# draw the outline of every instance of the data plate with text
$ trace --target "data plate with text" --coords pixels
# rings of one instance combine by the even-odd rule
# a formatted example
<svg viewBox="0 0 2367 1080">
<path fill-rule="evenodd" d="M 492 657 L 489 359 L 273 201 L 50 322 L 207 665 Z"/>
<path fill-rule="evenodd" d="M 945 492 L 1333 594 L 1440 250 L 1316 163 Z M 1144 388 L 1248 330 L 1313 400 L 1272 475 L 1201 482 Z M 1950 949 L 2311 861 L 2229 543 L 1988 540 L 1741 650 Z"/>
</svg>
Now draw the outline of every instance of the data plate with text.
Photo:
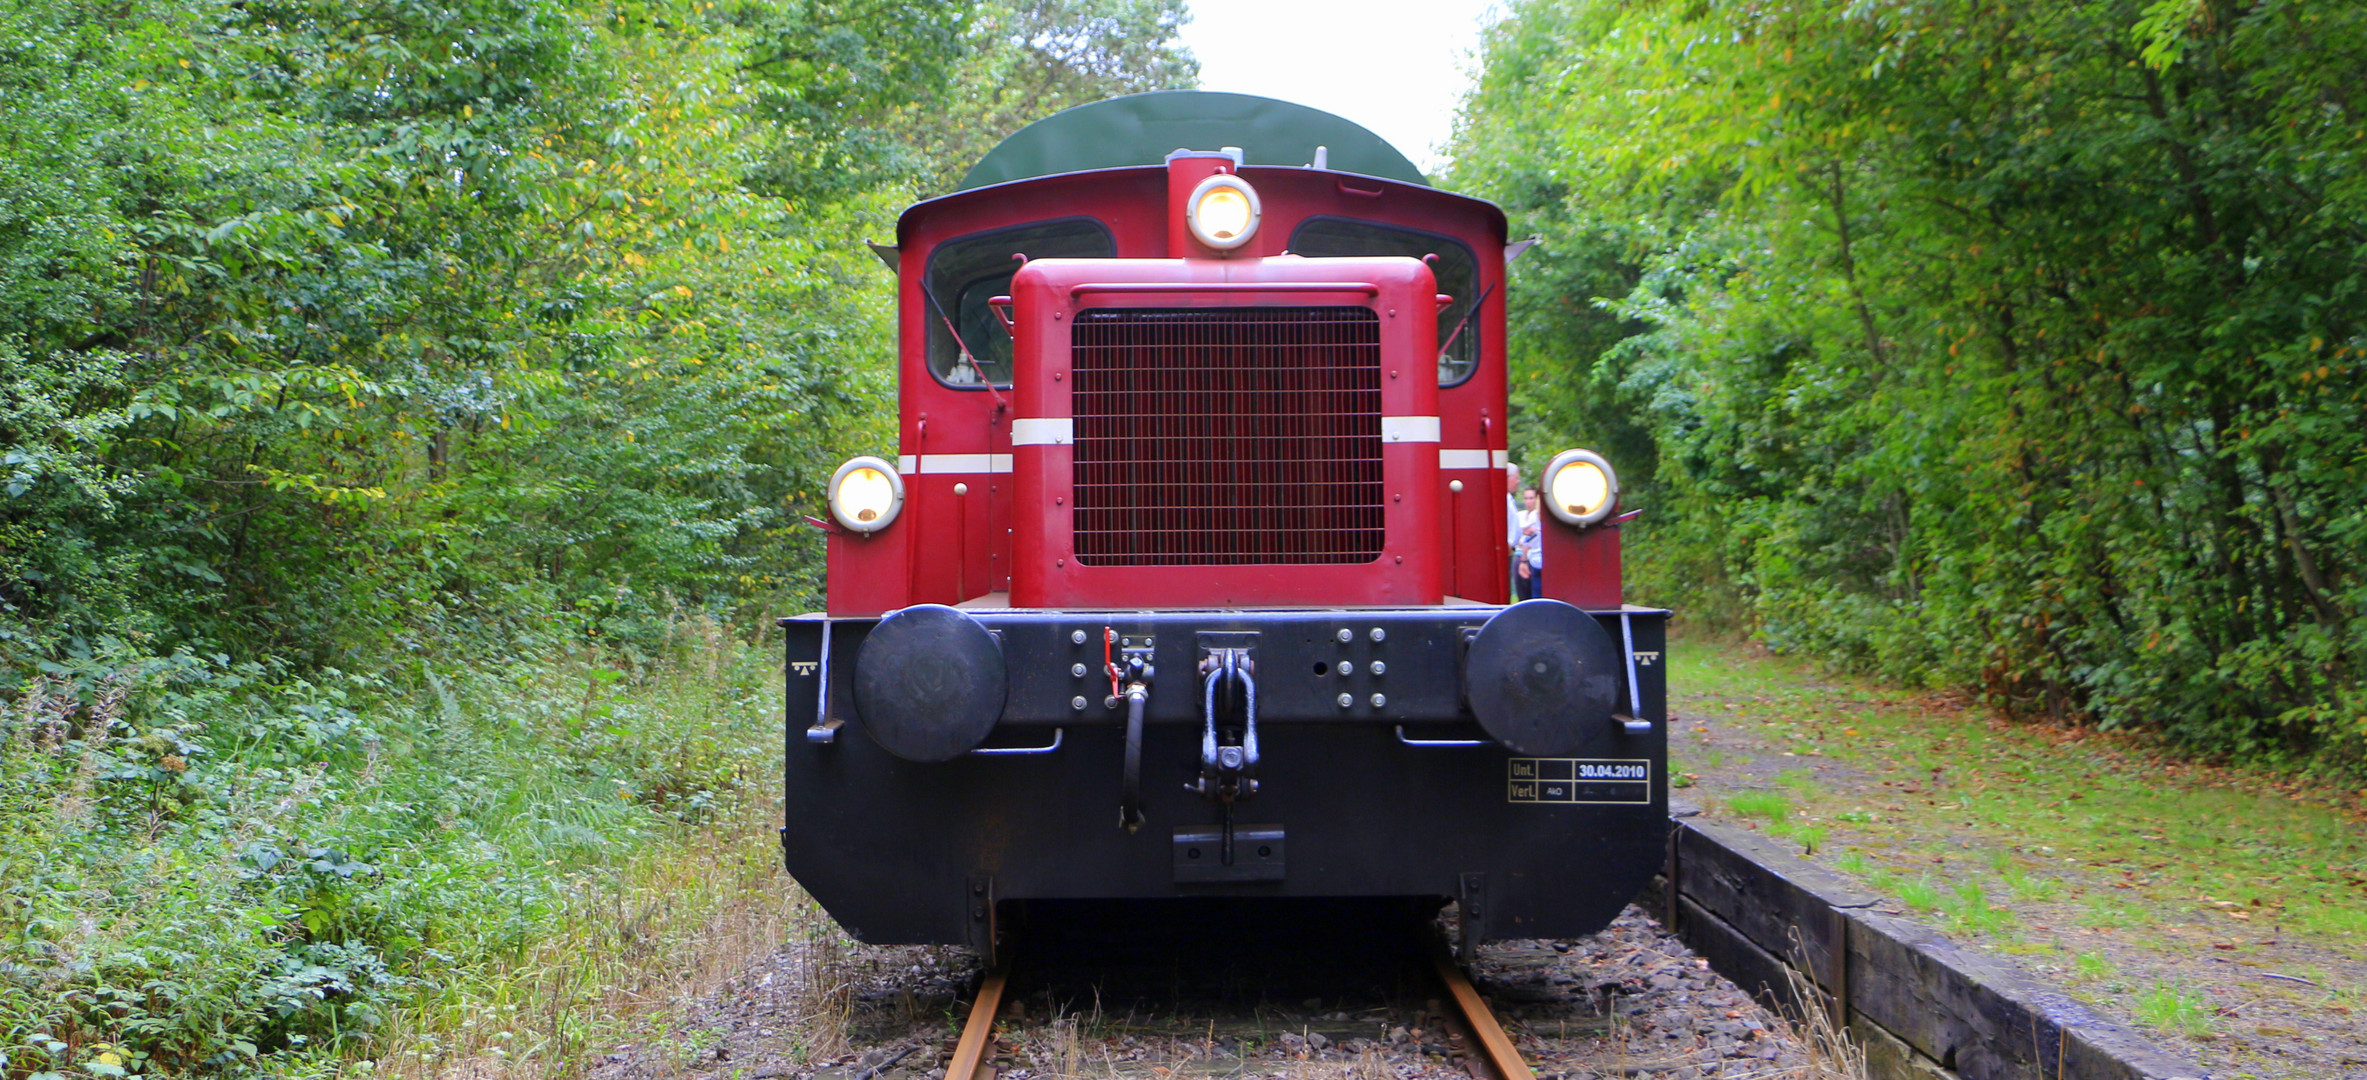
<svg viewBox="0 0 2367 1080">
<path fill-rule="evenodd" d="M 1515 803 L 1566 804 L 1650 804 L 1652 797 L 1651 761 L 1644 759 L 1517 758 L 1509 759 L 1508 801 Z"/>
</svg>

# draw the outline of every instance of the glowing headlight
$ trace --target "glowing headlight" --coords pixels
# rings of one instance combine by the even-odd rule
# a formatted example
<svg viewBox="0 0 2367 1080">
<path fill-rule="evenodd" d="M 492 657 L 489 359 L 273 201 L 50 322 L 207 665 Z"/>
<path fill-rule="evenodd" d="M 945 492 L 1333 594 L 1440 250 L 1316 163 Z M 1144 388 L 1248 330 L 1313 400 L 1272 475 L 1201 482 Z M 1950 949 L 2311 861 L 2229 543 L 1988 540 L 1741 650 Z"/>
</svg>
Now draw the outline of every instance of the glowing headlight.
<svg viewBox="0 0 2367 1080">
<path fill-rule="evenodd" d="M 1605 520 L 1611 513 L 1617 501 L 1617 479 L 1607 460 L 1590 451 L 1572 448 L 1559 454 L 1547 466 L 1544 496 L 1547 507 L 1555 517 L 1574 526 L 1589 526 Z"/>
<path fill-rule="evenodd" d="M 1196 187 L 1187 201 L 1187 225 L 1195 238 L 1208 247 L 1220 250 L 1229 250 L 1243 245 L 1255 234 L 1261 215 L 1260 203 L 1254 190 L 1236 175 L 1220 174 L 1209 176 Z"/>
<path fill-rule="evenodd" d="M 862 456 L 848 460 L 837 469 L 828 486 L 828 500 L 833 517 L 844 527 L 857 532 L 875 532 L 888 526 L 898 515 L 904 496 L 903 482 L 892 465 L 876 457 Z"/>
</svg>

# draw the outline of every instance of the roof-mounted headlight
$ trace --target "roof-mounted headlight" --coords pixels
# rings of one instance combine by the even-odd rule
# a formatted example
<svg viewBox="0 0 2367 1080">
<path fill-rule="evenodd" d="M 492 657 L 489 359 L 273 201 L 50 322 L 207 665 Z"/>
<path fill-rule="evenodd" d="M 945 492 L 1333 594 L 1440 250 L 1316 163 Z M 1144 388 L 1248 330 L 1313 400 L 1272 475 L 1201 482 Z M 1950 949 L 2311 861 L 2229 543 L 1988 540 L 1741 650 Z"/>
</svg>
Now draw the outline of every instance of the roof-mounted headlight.
<svg viewBox="0 0 2367 1080">
<path fill-rule="evenodd" d="M 1555 517 L 1574 526 L 1591 526 L 1608 518 L 1616 505 L 1618 490 L 1616 475 L 1607 461 L 1591 450 L 1571 449 L 1556 455 L 1545 470 L 1544 498 L 1547 507 Z"/>
<path fill-rule="evenodd" d="M 900 477 L 892 465 L 878 457 L 860 456 L 848 460 L 836 470 L 827 487 L 829 507 L 835 520 L 847 529 L 863 533 L 875 532 L 885 528 L 897 518 L 904 498 L 904 488 Z"/>
<path fill-rule="evenodd" d="M 1237 176 L 1219 173 L 1202 180 L 1189 196 L 1186 209 L 1187 225 L 1194 238 L 1207 247 L 1218 250 L 1230 250 L 1242 246 L 1255 234 L 1261 217 L 1260 201 L 1253 188 Z"/>
</svg>

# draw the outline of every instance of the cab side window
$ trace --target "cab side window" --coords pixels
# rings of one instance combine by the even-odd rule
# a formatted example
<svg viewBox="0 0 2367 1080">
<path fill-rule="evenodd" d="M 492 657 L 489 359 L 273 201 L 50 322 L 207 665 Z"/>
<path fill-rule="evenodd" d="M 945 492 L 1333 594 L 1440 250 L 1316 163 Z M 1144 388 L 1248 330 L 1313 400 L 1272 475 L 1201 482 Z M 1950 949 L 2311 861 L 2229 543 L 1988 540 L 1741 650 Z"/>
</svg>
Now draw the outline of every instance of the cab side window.
<svg viewBox="0 0 2367 1080">
<path fill-rule="evenodd" d="M 1115 255 L 1114 237 L 1107 227 L 1089 218 L 1068 218 L 972 234 L 941 243 L 930 253 L 923 279 L 928 330 L 927 359 L 930 370 L 940 381 L 958 388 L 976 388 L 985 383 L 1007 386 L 1012 378 L 1012 344 L 1009 334 L 987 303 L 992 297 L 1006 295 L 1020 263 L 1013 257 L 1109 258 Z"/>
<path fill-rule="evenodd" d="M 1478 259 L 1466 244 L 1445 235 L 1344 217 L 1318 216 L 1303 221 L 1292 234 L 1287 250 L 1306 257 L 1439 256 L 1433 270 L 1438 290 L 1454 300 L 1438 317 L 1438 342 L 1445 349 L 1439 358 L 1438 383 L 1447 386 L 1462 382 L 1476 369 L 1481 354 L 1479 319 L 1464 320 L 1479 299 Z"/>
</svg>

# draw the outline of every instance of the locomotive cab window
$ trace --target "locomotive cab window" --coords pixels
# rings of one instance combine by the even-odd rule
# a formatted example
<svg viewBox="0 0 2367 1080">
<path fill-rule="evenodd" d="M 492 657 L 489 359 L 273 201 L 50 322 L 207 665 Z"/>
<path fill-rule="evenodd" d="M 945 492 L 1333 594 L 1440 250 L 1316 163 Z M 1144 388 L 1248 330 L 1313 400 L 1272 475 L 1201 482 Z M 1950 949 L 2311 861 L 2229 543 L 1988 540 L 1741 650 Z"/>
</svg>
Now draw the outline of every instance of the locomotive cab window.
<svg viewBox="0 0 2367 1080">
<path fill-rule="evenodd" d="M 1446 347 L 1450 335 L 1455 335 L 1453 343 L 1439 358 L 1438 382 L 1442 387 L 1462 382 L 1476 369 L 1481 354 L 1479 318 L 1463 321 L 1479 298 L 1478 260 L 1470 247 L 1445 235 L 1367 221 L 1331 216 L 1316 216 L 1303 221 L 1293 233 L 1288 245 L 1289 251 L 1306 257 L 1439 256 L 1433 268 L 1438 290 L 1454 300 L 1438 317 L 1438 344 Z"/>
<path fill-rule="evenodd" d="M 1070 218 L 972 234 L 941 243 L 931 252 L 923 280 L 928 330 L 927 362 L 931 371 L 942 382 L 957 387 L 976 388 L 984 381 L 1007 386 L 1012 378 L 1012 340 L 988 302 L 993 297 L 1007 295 L 1020 263 L 1013 257 L 1107 258 L 1115 256 L 1114 236 L 1100 222 L 1084 218 Z M 962 359 L 965 345 L 976 365 Z"/>
</svg>

